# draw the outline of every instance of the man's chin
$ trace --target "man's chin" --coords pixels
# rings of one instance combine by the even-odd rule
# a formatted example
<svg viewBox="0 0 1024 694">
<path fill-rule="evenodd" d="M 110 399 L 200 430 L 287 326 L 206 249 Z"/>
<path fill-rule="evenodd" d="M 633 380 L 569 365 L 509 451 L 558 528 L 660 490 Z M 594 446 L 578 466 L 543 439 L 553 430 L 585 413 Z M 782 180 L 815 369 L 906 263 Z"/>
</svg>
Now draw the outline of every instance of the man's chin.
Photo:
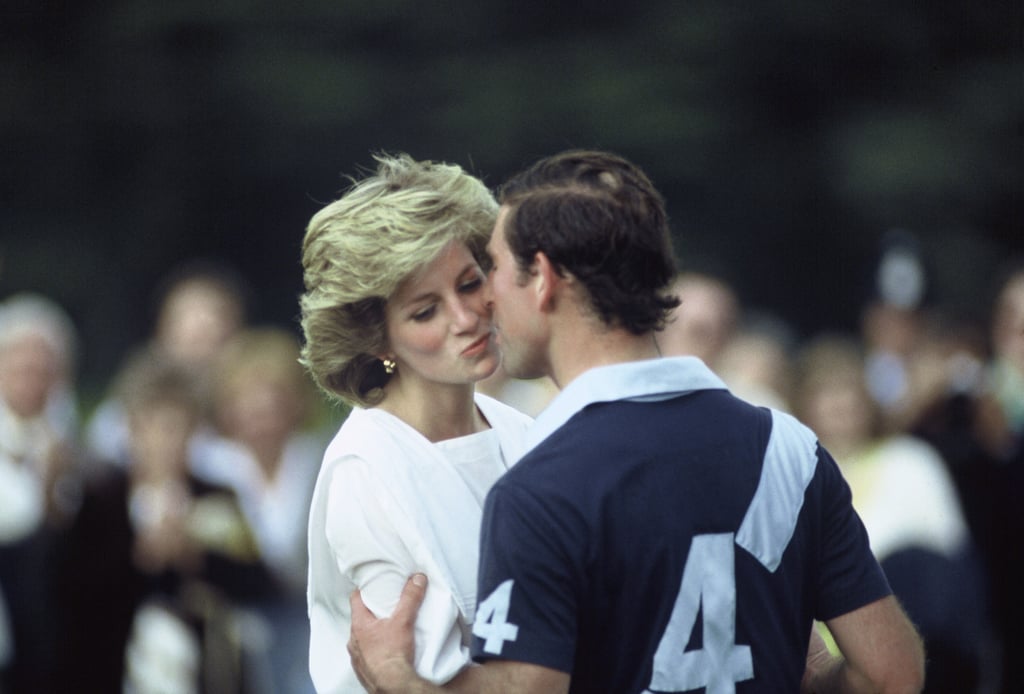
<svg viewBox="0 0 1024 694">
<path fill-rule="evenodd" d="M 512 378 L 522 380 L 531 380 L 539 378 L 546 374 L 536 369 L 527 368 L 520 364 L 516 364 L 506 359 L 502 362 L 505 373 Z"/>
</svg>

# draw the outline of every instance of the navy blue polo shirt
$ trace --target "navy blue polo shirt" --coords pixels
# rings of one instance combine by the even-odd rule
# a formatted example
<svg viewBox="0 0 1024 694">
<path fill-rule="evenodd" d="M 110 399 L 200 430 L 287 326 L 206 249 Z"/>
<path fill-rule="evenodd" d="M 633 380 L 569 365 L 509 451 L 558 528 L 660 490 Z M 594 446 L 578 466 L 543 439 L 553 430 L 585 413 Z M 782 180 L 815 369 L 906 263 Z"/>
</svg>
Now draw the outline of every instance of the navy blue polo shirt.
<svg viewBox="0 0 1024 694">
<path fill-rule="evenodd" d="M 480 661 L 497 658 L 533 663 L 570 673 L 572 692 L 797 692 L 803 672 L 812 619 L 831 619 L 890 594 L 836 464 L 808 429 L 789 416 L 737 400 L 696 358 L 675 358 L 597 368 L 576 379 L 537 420 L 530 451 L 493 487 L 486 502 L 481 534 L 480 601 L 474 625 L 473 654 Z"/>
</svg>

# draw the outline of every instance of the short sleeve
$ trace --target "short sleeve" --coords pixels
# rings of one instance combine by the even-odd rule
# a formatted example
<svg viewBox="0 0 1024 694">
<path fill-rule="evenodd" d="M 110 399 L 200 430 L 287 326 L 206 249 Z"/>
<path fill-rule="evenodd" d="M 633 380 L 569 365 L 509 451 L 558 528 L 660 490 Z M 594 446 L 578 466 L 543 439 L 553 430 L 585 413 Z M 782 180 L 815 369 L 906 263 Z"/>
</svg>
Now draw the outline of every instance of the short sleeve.
<svg viewBox="0 0 1024 694">
<path fill-rule="evenodd" d="M 464 624 L 450 590 L 442 576 L 432 569 L 433 562 L 412 530 L 401 523 L 402 515 L 395 499 L 373 473 L 371 463 L 351 456 L 335 465 L 328 488 L 325 530 L 333 561 L 338 572 L 359 588 L 366 606 L 378 616 L 390 615 L 409 576 L 417 571 L 427 573 L 429 584 L 427 595 L 418 615 L 415 631 L 417 673 L 436 684 L 445 683 L 471 662 L 466 644 L 468 627 Z M 345 594 L 345 618 L 350 620 Z M 343 650 L 336 657 L 348 659 Z"/>
<path fill-rule="evenodd" d="M 887 580 L 871 550 L 864 525 L 852 506 L 851 492 L 832 457 L 819 445 L 818 450 L 819 461 L 812 486 L 821 499 L 821 569 L 816 614 L 816 619 L 828 620 L 864 606 L 892 593 Z"/>
<path fill-rule="evenodd" d="M 507 478 L 492 489 L 485 505 L 481 534 L 481 565 L 478 594 L 480 599 L 473 631 L 473 658 L 481 662 L 491 659 L 516 660 L 571 673 L 576 641 L 578 596 L 576 591 L 587 541 L 586 530 L 568 510 L 555 508 L 557 504 L 506 482 Z"/>
</svg>

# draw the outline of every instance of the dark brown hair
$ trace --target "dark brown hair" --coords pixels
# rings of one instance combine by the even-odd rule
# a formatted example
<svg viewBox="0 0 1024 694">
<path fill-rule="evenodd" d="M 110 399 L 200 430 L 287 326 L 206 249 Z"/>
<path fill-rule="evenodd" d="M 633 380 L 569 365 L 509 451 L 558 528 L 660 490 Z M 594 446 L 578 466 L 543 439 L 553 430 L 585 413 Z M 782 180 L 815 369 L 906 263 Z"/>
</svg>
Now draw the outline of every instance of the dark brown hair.
<svg viewBox="0 0 1024 694">
<path fill-rule="evenodd" d="M 587 291 L 592 308 L 604 323 L 639 334 L 663 328 L 669 311 L 679 303 L 667 290 L 677 271 L 663 199 L 644 172 L 620 156 L 599 151 L 573 150 L 542 159 L 504 184 L 498 191 L 498 199 L 509 211 L 505 226 L 506 240 L 522 272 L 530 266 L 537 252 L 543 252 L 561 273 L 570 273 Z"/>
</svg>

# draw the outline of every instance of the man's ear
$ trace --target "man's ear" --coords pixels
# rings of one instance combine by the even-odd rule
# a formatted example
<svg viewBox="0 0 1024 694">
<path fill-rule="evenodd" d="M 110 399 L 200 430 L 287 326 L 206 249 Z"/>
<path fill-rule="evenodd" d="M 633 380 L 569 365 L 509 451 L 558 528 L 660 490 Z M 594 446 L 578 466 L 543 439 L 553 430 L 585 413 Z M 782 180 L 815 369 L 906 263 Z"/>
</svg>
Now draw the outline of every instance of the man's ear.
<svg viewBox="0 0 1024 694">
<path fill-rule="evenodd" d="M 559 287 L 564 280 L 548 256 L 539 250 L 534 256 L 533 269 L 536 296 L 541 310 L 550 310 L 554 307 L 556 294 Z"/>
</svg>

